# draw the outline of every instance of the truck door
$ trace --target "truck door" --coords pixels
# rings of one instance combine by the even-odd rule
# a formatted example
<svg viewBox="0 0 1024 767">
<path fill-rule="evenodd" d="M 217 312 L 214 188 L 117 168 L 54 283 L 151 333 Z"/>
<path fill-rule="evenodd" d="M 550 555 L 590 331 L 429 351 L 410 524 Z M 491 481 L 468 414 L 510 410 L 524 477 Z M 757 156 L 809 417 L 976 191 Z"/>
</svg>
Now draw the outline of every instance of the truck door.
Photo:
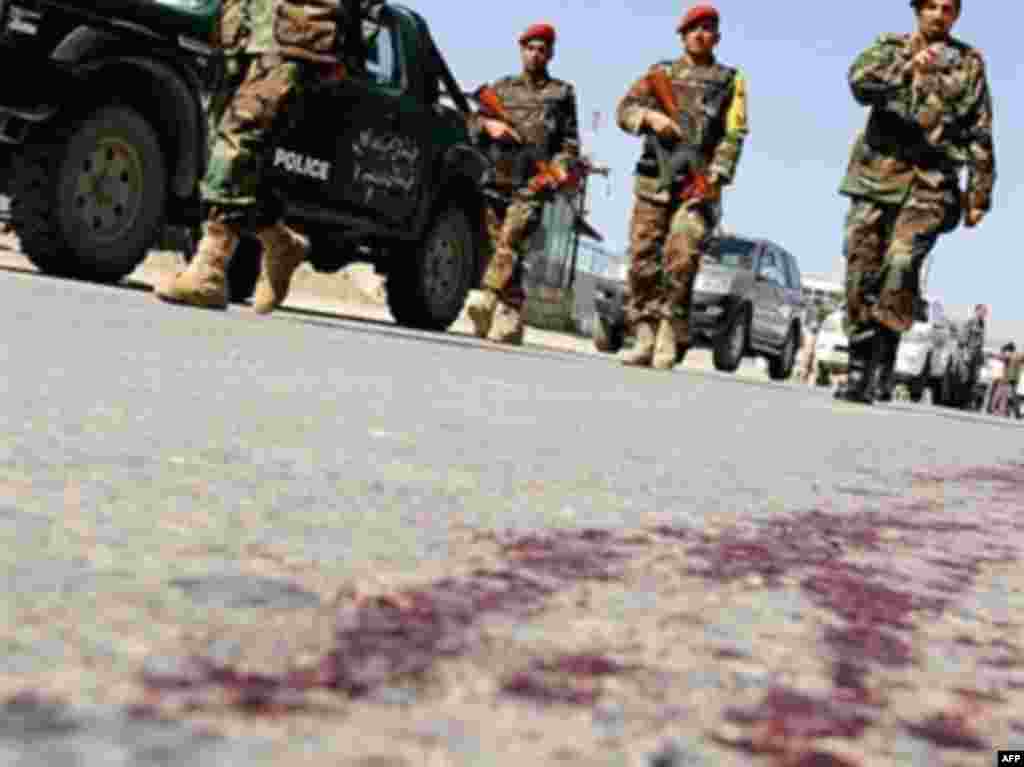
<svg viewBox="0 0 1024 767">
<path fill-rule="evenodd" d="M 363 71 L 350 72 L 345 78 L 318 84 L 310 94 L 300 123 L 274 153 L 274 171 L 284 175 L 291 194 L 323 206 L 350 210 L 361 216 L 371 215 L 396 226 L 407 222 L 418 208 L 427 159 L 422 134 L 422 122 L 430 117 L 418 99 L 406 92 L 410 79 L 406 71 L 395 17 L 389 14 L 383 21 Z M 322 173 L 326 159 L 329 172 Z"/>
<path fill-rule="evenodd" d="M 783 340 L 779 329 L 782 321 L 779 306 L 782 301 L 783 276 L 780 258 L 770 246 L 762 245 L 755 274 L 753 322 L 751 332 L 756 344 L 778 346 Z"/>
</svg>

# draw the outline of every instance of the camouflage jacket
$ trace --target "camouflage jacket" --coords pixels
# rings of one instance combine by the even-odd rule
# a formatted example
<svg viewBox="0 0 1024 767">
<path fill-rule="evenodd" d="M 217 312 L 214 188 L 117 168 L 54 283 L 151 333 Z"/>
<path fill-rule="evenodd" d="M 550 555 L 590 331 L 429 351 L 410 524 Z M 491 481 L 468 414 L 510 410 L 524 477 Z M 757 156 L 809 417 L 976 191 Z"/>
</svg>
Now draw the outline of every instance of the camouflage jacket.
<svg viewBox="0 0 1024 767">
<path fill-rule="evenodd" d="M 219 29 L 219 45 L 226 55 L 267 53 L 275 49 L 272 29 L 274 0 L 225 0 L 222 5 Z"/>
<path fill-rule="evenodd" d="M 357 17 L 357 0 L 225 0 L 222 7 L 220 25 L 220 47 L 229 55 L 278 52 L 290 57 L 326 63 L 338 63 L 343 57 L 344 40 L 350 26 Z"/>
<path fill-rule="evenodd" d="M 992 137 L 992 106 L 981 53 L 952 37 L 938 48 L 940 67 L 933 73 L 910 75 L 905 65 L 928 44 L 917 35 L 882 35 L 873 45 L 859 55 L 849 70 L 849 84 L 857 102 L 871 108 L 866 127 L 856 138 L 841 193 L 890 204 L 903 204 L 913 190 L 929 190 L 954 205 L 959 201 L 958 178 L 961 167 L 968 167 L 966 203 L 970 209 L 989 210 L 995 177 L 995 162 Z"/>
<path fill-rule="evenodd" d="M 684 141 L 703 149 L 709 174 L 715 175 L 723 186 L 733 181 L 746 137 L 749 133 L 746 80 L 741 72 L 714 62 L 709 66 L 696 66 L 686 55 L 677 60 L 658 63 L 650 71 L 661 68 L 672 82 L 676 103 L 683 115 L 671 115 L 684 130 Z M 645 75 L 634 83 L 618 105 L 617 120 L 623 131 L 639 136 L 644 130 L 643 118 L 647 110 L 664 111 L 654 96 Z M 653 176 L 656 172 L 656 161 L 650 148 L 646 146 L 637 168 L 637 193 L 655 199 Z"/>
<path fill-rule="evenodd" d="M 471 121 L 471 127 L 476 138 L 490 153 L 495 162 L 497 186 L 507 188 L 522 188 L 532 172 L 522 167 L 521 158 L 529 154 L 543 160 L 564 164 L 580 156 L 577 104 L 574 87 L 567 82 L 549 77 L 535 84 L 525 74 L 519 74 L 498 79 L 492 86 L 509 114 L 513 127 L 523 140 L 523 145 L 492 142 L 483 130 L 481 119 L 485 115 L 475 114 Z"/>
</svg>

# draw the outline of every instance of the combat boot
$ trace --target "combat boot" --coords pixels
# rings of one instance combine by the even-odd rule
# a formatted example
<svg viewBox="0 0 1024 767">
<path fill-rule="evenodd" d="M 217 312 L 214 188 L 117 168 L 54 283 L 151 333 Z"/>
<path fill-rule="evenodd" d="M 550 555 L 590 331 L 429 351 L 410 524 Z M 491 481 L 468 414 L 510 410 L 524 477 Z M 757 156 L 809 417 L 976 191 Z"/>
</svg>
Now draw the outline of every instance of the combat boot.
<svg viewBox="0 0 1024 767">
<path fill-rule="evenodd" d="M 836 389 L 835 395 L 837 399 L 866 404 L 873 404 L 874 387 L 877 362 L 875 351 L 875 342 L 879 335 L 876 328 L 850 335 L 849 348 L 849 369 L 846 383 Z"/>
<path fill-rule="evenodd" d="M 521 311 L 502 301 L 498 301 L 487 337 L 490 341 L 512 345 L 522 345 L 524 338 L 524 323 Z"/>
<path fill-rule="evenodd" d="M 618 354 L 621 364 L 632 366 L 650 366 L 654 354 L 655 338 L 655 332 L 652 322 L 642 321 L 635 328 L 635 338 L 633 347 L 627 350 L 623 350 Z"/>
<path fill-rule="evenodd" d="M 498 301 L 497 293 L 488 289 L 470 291 L 466 304 L 466 312 L 474 327 L 474 334 L 479 338 L 486 338 L 490 331 Z"/>
<path fill-rule="evenodd" d="M 879 402 L 888 402 L 893 400 L 894 372 L 900 337 L 900 333 L 887 328 L 880 331 L 877 341 L 880 347 L 877 353 L 878 359 L 878 364 L 874 399 Z"/>
<path fill-rule="evenodd" d="M 154 293 L 161 300 L 204 308 L 221 309 L 227 308 L 229 300 L 227 280 L 227 268 L 239 242 L 240 232 L 236 227 L 217 221 L 210 221 L 205 224 L 204 234 L 191 261 L 186 269 L 164 280 L 156 286 Z"/>
<path fill-rule="evenodd" d="M 655 369 L 662 370 L 671 370 L 677 362 L 677 340 L 675 324 L 670 320 L 662 319 L 659 324 L 658 330 L 656 334 L 652 364 Z"/>
<path fill-rule="evenodd" d="M 288 227 L 282 221 L 272 226 L 263 228 L 255 233 L 262 246 L 262 264 L 260 278 L 256 287 L 253 302 L 253 310 L 259 314 L 266 314 L 271 312 L 283 303 L 287 296 L 293 274 L 308 256 L 310 249 L 308 240 Z"/>
</svg>

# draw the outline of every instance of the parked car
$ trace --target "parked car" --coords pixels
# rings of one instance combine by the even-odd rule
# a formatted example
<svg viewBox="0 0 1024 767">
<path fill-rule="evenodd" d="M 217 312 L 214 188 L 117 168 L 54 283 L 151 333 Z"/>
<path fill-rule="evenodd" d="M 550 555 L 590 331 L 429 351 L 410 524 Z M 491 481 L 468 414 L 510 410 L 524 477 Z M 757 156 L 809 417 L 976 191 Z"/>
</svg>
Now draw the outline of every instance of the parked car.
<svg viewBox="0 0 1024 767">
<path fill-rule="evenodd" d="M 691 346 L 711 347 L 715 368 L 729 373 L 737 370 L 745 356 L 762 356 L 767 360 L 769 377 L 779 380 L 791 377 L 802 336 L 803 301 L 800 272 L 795 257 L 771 241 L 730 235 L 717 238 L 710 243 L 695 284 L 691 313 Z M 626 282 L 606 278 L 599 281 L 595 296 L 594 341 L 600 351 L 615 352 L 623 345 L 625 338 L 624 306 L 626 293 Z"/>
</svg>

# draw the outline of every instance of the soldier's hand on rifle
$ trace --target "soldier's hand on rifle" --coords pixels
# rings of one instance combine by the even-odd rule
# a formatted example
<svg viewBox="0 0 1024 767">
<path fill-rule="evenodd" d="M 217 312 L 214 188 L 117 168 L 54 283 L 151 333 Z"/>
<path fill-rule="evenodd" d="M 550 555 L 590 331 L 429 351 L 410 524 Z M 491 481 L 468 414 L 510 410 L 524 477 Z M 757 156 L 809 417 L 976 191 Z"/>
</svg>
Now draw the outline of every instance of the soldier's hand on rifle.
<svg viewBox="0 0 1024 767">
<path fill-rule="evenodd" d="M 513 128 L 503 121 L 492 119 L 484 119 L 483 123 L 483 127 L 487 134 L 492 140 L 518 143 L 522 143 L 521 137 Z"/>
<path fill-rule="evenodd" d="M 665 139 L 681 139 L 683 134 L 679 125 L 673 120 L 663 113 L 652 110 L 649 110 L 645 113 L 644 120 L 645 125 L 658 136 Z"/>
</svg>

